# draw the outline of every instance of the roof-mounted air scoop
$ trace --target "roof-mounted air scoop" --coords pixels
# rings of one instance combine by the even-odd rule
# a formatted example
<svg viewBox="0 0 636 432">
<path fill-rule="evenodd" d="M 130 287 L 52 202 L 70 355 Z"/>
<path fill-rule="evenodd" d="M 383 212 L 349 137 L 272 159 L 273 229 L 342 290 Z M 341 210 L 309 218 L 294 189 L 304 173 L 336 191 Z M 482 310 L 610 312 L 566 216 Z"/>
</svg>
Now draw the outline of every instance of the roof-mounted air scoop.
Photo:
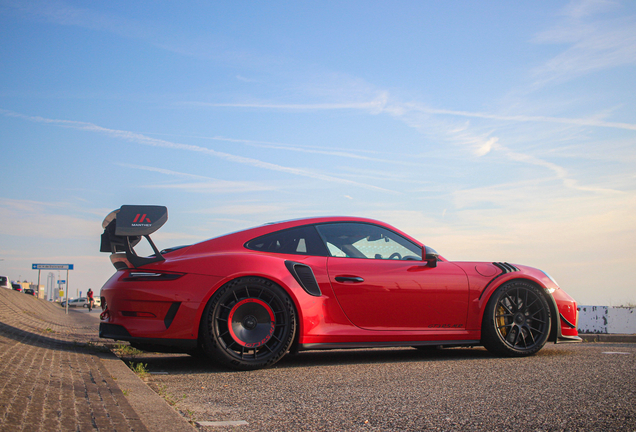
<svg viewBox="0 0 636 432">
<path fill-rule="evenodd" d="M 167 208 L 163 206 L 144 206 L 124 205 L 119 209 L 112 212 L 104 219 L 103 224 L 104 232 L 101 237 L 101 243 L 100 252 L 111 252 L 111 260 L 116 268 L 124 268 L 129 266 L 138 267 L 148 264 L 165 260 L 148 235 L 163 227 L 168 217 Z M 146 238 L 155 254 L 148 257 L 140 257 L 135 253 L 134 248 L 140 241 L 142 236 Z M 117 258 L 123 251 L 127 260 Z"/>
</svg>

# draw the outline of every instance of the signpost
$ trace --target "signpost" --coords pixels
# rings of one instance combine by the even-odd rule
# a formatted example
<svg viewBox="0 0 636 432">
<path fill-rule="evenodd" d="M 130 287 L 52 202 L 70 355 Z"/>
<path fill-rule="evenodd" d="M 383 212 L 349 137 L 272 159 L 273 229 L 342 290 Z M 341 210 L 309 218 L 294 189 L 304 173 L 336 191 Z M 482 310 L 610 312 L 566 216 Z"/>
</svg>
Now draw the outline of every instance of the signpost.
<svg viewBox="0 0 636 432">
<path fill-rule="evenodd" d="M 40 278 L 41 270 L 66 270 L 67 274 L 66 280 L 62 281 L 66 283 L 69 279 L 68 271 L 74 269 L 74 264 L 32 264 L 32 270 L 38 270 L 38 287 L 40 284 Z M 66 284 L 66 292 L 65 311 L 68 315 L 68 284 Z"/>
</svg>

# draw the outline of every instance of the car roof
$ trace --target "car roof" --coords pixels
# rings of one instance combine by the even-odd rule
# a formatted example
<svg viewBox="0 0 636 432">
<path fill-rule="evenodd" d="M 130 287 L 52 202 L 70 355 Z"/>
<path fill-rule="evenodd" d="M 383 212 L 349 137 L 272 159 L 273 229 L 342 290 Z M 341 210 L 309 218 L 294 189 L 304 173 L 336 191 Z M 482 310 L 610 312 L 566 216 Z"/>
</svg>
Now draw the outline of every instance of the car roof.
<svg viewBox="0 0 636 432">
<path fill-rule="evenodd" d="M 202 252 L 211 248 L 218 248 L 220 249 L 241 247 L 250 240 L 274 232 L 306 225 L 310 225 L 330 223 L 348 222 L 367 223 L 377 225 L 392 230 L 413 241 L 417 244 L 421 244 L 421 242 L 398 229 L 384 222 L 368 218 L 348 216 L 323 216 L 319 217 L 311 217 L 275 222 L 271 222 L 263 225 L 234 232 L 197 243 L 181 250 L 185 254 L 194 254 Z M 175 257 L 180 255 L 179 251 L 175 251 Z"/>
<path fill-rule="evenodd" d="M 396 229 L 383 222 L 371 219 L 359 217 L 343 216 L 324 216 L 322 217 L 311 217 L 294 219 L 275 222 L 271 222 L 255 227 L 242 230 L 222 236 L 221 237 L 238 235 L 240 237 L 246 237 L 246 241 L 262 235 L 278 231 L 306 225 L 312 225 L 326 223 L 349 222 L 371 223 Z"/>
</svg>

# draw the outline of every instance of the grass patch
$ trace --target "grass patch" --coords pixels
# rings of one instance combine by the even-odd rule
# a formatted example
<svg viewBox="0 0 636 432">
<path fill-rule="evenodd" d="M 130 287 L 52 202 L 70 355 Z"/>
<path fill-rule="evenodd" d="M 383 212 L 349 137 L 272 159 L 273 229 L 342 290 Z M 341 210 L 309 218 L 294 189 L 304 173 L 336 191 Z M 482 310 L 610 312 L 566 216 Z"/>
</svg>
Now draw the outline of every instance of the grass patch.
<svg viewBox="0 0 636 432">
<path fill-rule="evenodd" d="M 186 398 L 186 395 L 184 395 L 180 398 L 175 397 L 169 394 L 166 390 L 166 385 L 161 384 L 157 384 L 157 392 L 169 405 L 174 407 L 182 400 Z"/>
<path fill-rule="evenodd" d="M 140 363 L 129 362 L 129 366 L 131 370 L 141 378 L 145 378 L 149 375 L 148 366 L 149 365 L 139 362 Z"/>
<path fill-rule="evenodd" d="M 187 409 L 184 411 L 182 411 L 182 414 L 186 417 L 188 422 L 193 426 L 196 426 L 197 420 L 194 415 L 195 415 L 194 411 Z"/>
<path fill-rule="evenodd" d="M 134 357 L 142 354 L 144 352 L 129 345 L 127 345 L 122 343 L 118 343 L 113 350 L 116 355 L 120 357 Z"/>
</svg>

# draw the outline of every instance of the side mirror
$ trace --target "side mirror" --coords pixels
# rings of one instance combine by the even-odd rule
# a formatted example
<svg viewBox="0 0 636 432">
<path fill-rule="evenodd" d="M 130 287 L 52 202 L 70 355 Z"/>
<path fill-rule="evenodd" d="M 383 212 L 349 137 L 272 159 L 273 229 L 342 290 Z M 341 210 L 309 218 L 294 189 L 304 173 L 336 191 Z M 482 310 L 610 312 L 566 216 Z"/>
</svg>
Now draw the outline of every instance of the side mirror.
<svg viewBox="0 0 636 432">
<path fill-rule="evenodd" d="M 431 248 L 426 248 L 428 247 L 424 246 L 422 248 L 422 253 L 423 261 L 427 261 L 427 266 L 433 268 L 437 267 L 437 263 L 439 255 L 436 251 Z"/>
</svg>

